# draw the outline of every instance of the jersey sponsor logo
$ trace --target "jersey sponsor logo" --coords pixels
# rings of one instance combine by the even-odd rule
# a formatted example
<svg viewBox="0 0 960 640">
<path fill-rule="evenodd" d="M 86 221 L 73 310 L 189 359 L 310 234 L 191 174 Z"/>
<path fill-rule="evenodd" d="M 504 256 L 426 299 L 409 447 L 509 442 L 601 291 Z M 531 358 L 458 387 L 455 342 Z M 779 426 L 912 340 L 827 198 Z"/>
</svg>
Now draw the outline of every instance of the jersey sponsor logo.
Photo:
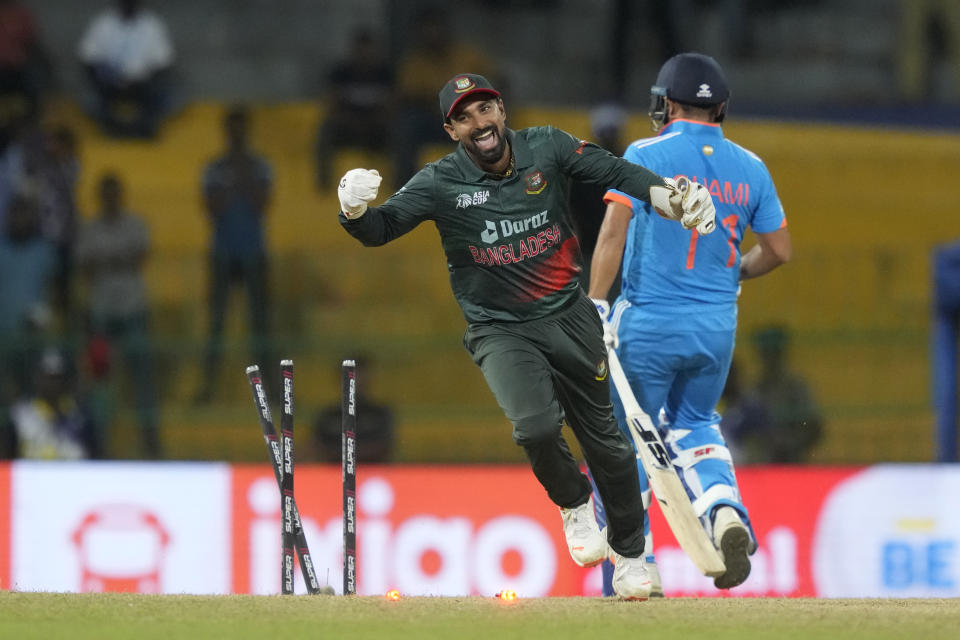
<svg viewBox="0 0 960 640">
<path fill-rule="evenodd" d="M 480 265 L 501 266 L 518 263 L 541 254 L 550 248 L 561 243 L 561 233 L 559 224 L 555 224 L 537 233 L 520 240 L 516 246 L 512 243 L 503 244 L 492 247 L 478 247 L 471 244 L 468 248 L 475 263 Z"/>
<path fill-rule="evenodd" d="M 486 230 L 481 233 L 481 240 L 487 244 L 491 244 L 495 242 L 499 239 L 495 223 L 488 220 L 486 223 Z"/>
<path fill-rule="evenodd" d="M 496 224 L 490 220 L 485 221 L 486 225 L 486 230 L 481 233 L 481 240 L 487 244 L 491 244 L 495 242 L 501 237 L 505 238 L 517 234 L 521 234 L 546 225 L 548 221 L 548 209 L 527 218 L 519 220 L 500 220 L 499 231 Z"/>
<path fill-rule="evenodd" d="M 525 176 L 526 188 L 526 193 L 529 195 L 535 195 L 541 193 L 547 185 L 547 181 L 540 170 Z"/>
<path fill-rule="evenodd" d="M 483 205 L 489 198 L 490 193 L 489 190 L 476 191 L 472 194 L 462 193 L 457 196 L 456 209 L 467 208 L 473 205 Z"/>
</svg>

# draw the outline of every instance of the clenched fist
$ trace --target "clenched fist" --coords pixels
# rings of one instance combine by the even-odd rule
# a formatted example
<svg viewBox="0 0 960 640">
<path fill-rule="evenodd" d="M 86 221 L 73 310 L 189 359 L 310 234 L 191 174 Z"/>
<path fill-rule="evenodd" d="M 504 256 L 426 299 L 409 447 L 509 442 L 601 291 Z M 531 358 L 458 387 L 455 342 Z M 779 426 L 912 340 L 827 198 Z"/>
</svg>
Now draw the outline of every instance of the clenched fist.
<svg viewBox="0 0 960 640">
<path fill-rule="evenodd" d="M 663 179 L 667 186 L 663 187 L 658 185 L 650 187 L 650 194 L 651 204 L 658 214 L 669 219 L 679 221 L 685 229 L 695 229 L 702 235 L 707 235 L 715 230 L 715 208 L 708 190 L 703 185 L 691 181 L 685 177 L 681 177 L 676 181 L 670 178 Z"/>
<path fill-rule="evenodd" d="M 353 219 L 362 216 L 368 207 L 368 203 L 376 198 L 382 178 L 377 171 L 357 168 L 349 171 L 342 177 L 338 187 L 338 195 L 342 210 L 347 218 Z"/>
</svg>

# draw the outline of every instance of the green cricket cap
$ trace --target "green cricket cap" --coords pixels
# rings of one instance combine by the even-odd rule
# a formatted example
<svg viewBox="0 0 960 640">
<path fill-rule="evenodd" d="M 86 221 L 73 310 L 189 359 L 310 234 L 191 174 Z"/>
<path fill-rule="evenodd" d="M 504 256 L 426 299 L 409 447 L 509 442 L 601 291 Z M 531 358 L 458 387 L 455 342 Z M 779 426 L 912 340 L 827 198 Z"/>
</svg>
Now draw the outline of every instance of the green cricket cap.
<svg viewBox="0 0 960 640">
<path fill-rule="evenodd" d="M 445 121 L 449 119 L 454 108 L 466 97 L 479 93 L 485 93 L 499 98 L 501 95 L 483 75 L 465 73 L 456 75 L 446 83 L 439 93 L 440 108 Z"/>
</svg>

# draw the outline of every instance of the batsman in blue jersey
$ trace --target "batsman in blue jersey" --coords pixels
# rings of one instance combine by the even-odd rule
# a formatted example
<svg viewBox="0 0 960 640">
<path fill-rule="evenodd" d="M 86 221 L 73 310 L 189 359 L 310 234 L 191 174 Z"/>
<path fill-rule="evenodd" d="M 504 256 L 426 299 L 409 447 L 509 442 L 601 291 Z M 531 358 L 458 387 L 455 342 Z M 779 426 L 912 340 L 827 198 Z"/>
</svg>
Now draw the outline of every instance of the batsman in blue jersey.
<svg viewBox="0 0 960 640">
<path fill-rule="evenodd" d="M 709 235 L 687 230 L 656 215 L 635 215 L 650 211 L 648 203 L 614 190 L 606 192 L 607 209 L 592 261 L 589 293 L 604 319 L 607 343 L 615 346 L 634 393 L 643 410 L 656 422 L 695 510 L 724 559 L 727 571 L 713 581 L 718 588 L 728 589 L 743 583 L 750 573 L 750 556 L 758 545 L 737 486 L 732 458 L 719 427 L 720 416 L 716 408 L 726 381 L 734 349 L 740 281 L 765 274 L 790 259 L 792 250 L 785 215 L 769 172 L 758 156 L 724 137 L 721 127 L 730 94 L 723 70 L 712 57 L 696 53 L 683 53 L 670 58 L 661 68 L 652 93 L 650 116 L 657 136 L 632 142 L 623 157 L 682 183 L 683 178 L 706 186 L 714 199 L 718 231 Z M 649 520 L 645 516 L 646 556 L 656 596 L 663 593 L 654 559 Z M 610 312 L 606 298 L 622 264 L 622 292 Z M 756 245 L 741 255 L 741 245 L 747 226 L 755 233 Z M 613 403 L 622 430 L 626 430 L 622 405 L 614 390 Z M 639 474 L 645 505 L 649 506 L 650 490 L 642 467 Z M 609 580 L 605 580 L 604 592 L 610 594 Z"/>
</svg>

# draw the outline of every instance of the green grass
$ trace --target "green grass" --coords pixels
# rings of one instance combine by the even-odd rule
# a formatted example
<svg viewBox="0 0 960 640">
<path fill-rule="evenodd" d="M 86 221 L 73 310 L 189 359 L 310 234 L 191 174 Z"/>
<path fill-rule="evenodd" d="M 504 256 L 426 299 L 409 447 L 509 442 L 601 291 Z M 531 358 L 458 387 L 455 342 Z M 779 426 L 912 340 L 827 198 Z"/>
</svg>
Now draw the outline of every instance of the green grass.
<svg viewBox="0 0 960 640">
<path fill-rule="evenodd" d="M 930 640 L 957 637 L 960 626 L 960 599 L 867 600 L 771 599 L 673 599 L 631 602 L 594 598 L 542 598 L 503 603 L 491 598 L 406 598 L 393 602 L 380 597 L 282 596 L 153 596 L 118 594 L 67 594 L 0 592 L 0 638 L 142 639 L 211 638 L 242 640 L 253 638 L 337 638 L 442 639 L 527 640 L 571 638 L 594 640 L 622 638 L 659 640 L 707 638 L 711 640 L 765 638 L 793 638 Z"/>
</svg>

